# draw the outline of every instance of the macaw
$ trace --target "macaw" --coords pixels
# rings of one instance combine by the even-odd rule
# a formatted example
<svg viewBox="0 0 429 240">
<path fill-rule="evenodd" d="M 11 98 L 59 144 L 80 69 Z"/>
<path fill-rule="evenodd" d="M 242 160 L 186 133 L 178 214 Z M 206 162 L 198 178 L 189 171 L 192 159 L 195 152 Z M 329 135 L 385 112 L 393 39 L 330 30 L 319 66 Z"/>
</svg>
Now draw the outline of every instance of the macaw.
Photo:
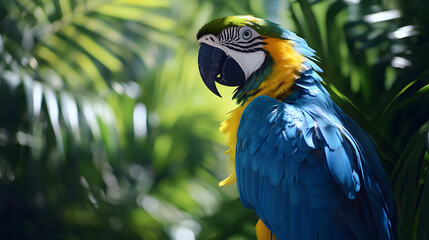
<svg viewBox="0 0 429 240">
<path fill-rule="evenodd" d="M 322 80 L 318 73 L 323 71 L 316 65 L 317 58 L 314 50 L 310 48 L 304 39 L 272 22 L 251 16 L 232 16 L 214 20 L 204 25 L 197 34 L 199 47 L 198 62 L 200 74 L 206 86 L 215 94 L 220 96 L 215 83 L 237 87 L 232 98 L 237 101 L 238 106 L 221 125 L 220 129 L 228 138 L 230 161 L 235 162 L 235 170 L 228 178 L 218 184 L 222 186 L 236 183 L 243 207 L 254 210 L 259 218 L 256 228 L 257 239 L 321 239 L 356 239 L 360 240 L 377 239 L 396 239 L 397 214 L 390 184 L 369 135 L 364 131 L 332 101 L 329 94 L 322 85 Z"/>
</svg>

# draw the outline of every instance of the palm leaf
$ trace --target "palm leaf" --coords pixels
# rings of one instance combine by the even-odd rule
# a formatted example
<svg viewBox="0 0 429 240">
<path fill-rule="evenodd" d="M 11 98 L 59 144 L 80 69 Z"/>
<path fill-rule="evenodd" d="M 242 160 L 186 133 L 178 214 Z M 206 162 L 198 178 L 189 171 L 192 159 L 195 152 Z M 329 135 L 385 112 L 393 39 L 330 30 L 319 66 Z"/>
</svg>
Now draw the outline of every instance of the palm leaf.
<svg viewBox="0 0 429 240">
<path fill-rule="evenodd" d="M 420 234 L 424 233 L 423 229 L 417 230 L 423 223 L 419 222 L 419 220 L 427 218 L 426 212 L 421 215 L 420 211 L 422 207 L 425 209 L 427 208 L 426 202 L 422 201 L 422 193 L 427 191 L 428 186 L 425 184 L 425 180 L 429 163 L 427 157 L 427 135 L 429 128 L 429 122 L 426 122 L 413 136 L 398 160 L 391 176 L 391 180 L 394 187 L 394 194 L 398 203 L 398 207 L 402 214 L 400 221 L 399 235 L 406 240 L 410 235 L 414 239 Z"/>
</svg>

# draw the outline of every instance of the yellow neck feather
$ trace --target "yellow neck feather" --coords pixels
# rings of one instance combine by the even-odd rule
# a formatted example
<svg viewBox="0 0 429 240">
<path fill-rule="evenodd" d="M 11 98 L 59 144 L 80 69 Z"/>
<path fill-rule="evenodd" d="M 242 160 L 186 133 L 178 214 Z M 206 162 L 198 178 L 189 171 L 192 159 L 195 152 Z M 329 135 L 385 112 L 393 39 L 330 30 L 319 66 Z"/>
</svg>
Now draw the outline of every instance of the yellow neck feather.
<svg viewBox="0 0 429 240">
<path fill-rule="evenodd" d="M 255 95 L 251 97 L 243 104 L 227 115 L 229 115 L 228 119 L 221 123 L 220 131 L 228 137 L 227 145 L 231 148 L 225 153 L 228 154 L 232 163 L 235 163 L 235 157 L 237 137 L 237 131 L 241 116 L 244 110 L 251 101 L 258 96 L 263 95 L 267 95 L 280 101 L 290 94 L 291 87 L 298 76 L 298 72 L 301 68 L 305 58 L 294 50 L 291 41 L 272 38 L 266 38 L 264 47 L 270 54 L 274 63 L 271 73 L 267 77 L 267 79 L 262 82 L 257 90 Z M 227 178 L 219 183 L 220 186 L 229 185 L 236 182 L 236 174 L 234 170 L 233 173 Z"/>
</svg>

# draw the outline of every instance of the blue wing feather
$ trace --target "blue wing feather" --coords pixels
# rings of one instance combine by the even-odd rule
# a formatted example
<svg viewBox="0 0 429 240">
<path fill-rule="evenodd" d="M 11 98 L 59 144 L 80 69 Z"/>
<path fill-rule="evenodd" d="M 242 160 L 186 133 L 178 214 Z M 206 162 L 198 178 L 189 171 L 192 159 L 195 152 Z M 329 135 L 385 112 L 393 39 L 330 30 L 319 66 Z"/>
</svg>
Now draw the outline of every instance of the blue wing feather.
<svg viewBox="0 0 429 240">
<path fill-rule="evenodd" d="M 324 91 L 317 84 L 317 78 L 313 77 L 312 87 L 308 76 L 301 84 L 299 91 L 304 91 L 310 98 L 321 98 L 317 101 L 305 98 L 302 93 L 292 94 L 283 103 L 264 95 L 257 97 L 246 107 L 241 118 L 237 134 L 236 164 L 237 184 L 241 200 L 245 207 L 254 209 L 259 217 L 272 232 L 280 239 L 395 239 L 394 226 L 396 220 L 391 220 L 396 214 L 391 193 L 385 190 L 390 188 L 380 163 L 368 162 L 378 160 L 375 150 L 366 135 L 361 136 L 355 132 L 360 129 L 335 106 L 328 97 L 323 97 Z M 309 94 L 315 85 L 320 94 Z M 364 156 L 363 151 L 370 152 L 369 156 Z M 351 134 L 348 127 L 354 127 Z M 358 141 L 352 136 L 357 136 Z"/>
</svg>

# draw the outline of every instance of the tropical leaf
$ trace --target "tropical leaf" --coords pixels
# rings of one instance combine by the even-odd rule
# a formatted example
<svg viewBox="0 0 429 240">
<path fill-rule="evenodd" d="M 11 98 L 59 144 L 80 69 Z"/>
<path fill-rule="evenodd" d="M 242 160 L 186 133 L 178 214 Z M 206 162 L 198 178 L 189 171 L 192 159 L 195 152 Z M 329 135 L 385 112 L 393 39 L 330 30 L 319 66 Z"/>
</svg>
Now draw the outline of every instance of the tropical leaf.
<svg viewBox="0 0 429 240">
<path fill-rule="evenodd" d="M 391 176 L 391 180 L 394 187 L 394 194 L 397 201 L 399 210 L 402 214 L 400 221 L 399 236 L 406 240 L 410 236 L 414 239 L 422 237 L 420 234 L 427 234 L 423 229 L 417 228 L 422 226 L 419 220 L 427 218 L 427 214 L 425 211 L 421 216 L 419 210 L 427 208 L 426 202 L 422 201 L 422 193 L 426 193 L 428 186 L 425 182 L 429 162 L 427 148 L 427 136 L 429 128 L 429 122 L 426 122 L 413 136 L 399 158 L 393 171 Z"/>
</svg>

